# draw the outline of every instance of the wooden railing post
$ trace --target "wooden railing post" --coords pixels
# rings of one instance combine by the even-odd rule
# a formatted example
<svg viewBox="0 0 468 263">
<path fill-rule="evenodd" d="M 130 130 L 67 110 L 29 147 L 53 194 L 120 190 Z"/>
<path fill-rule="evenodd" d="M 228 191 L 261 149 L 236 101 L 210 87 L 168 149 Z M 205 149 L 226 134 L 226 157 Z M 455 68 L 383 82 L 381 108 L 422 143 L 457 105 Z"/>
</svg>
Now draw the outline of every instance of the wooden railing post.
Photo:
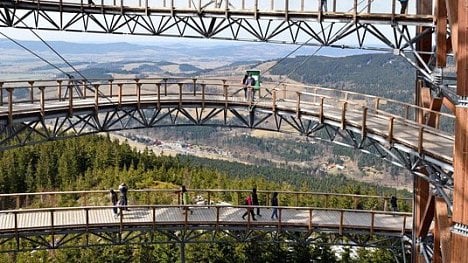
<svg viewBox="0 0 468 263">
<path fill-rule="evenodd" d="M 137 104 L 137 108 L 140 109 L 141 109 L 141 88 L 142 84 L 137 82 L 136 87 Z"/>
<path fill-rule="evenodd" d="M 160 109 L 161 107 L 161 94 L 160 90 L 161 86 L 161 83 L 156 83 L 157 91 L 157 108 Z"/>
<path fill-rule="evenodd" d="M 33 103 L 34 103 L 34 81 L 28 81 L 28 82 L 30 86 L 30 102 Z"/>
<path fill-rule="evenodd" d="M 58 100 L 61 101 L 62 101 L 62 84 L 63 80 L 57 80 L 57 92 Z"/>
<path fill-rule="evenodd" d="M 168 79 L 167 78 L 163 78 L 164 84 L 164 96 L 167 96 L 167 88 L 168 82 L 167 84 Z"/>
<path fill-rule="evenodd" d="M 421 126 L 419 129 L 418 140 L 418 153 L 422 153 L 423 151 L 423 143 L 424 127 Z"/>
<path fill-rule="evenodd" d="M 14 88 L 7 88 L 8 96 L 8 116 L 9 124 L 7 124 L 11 127 L 13 123 L 13 96 Z"/>
<path fill-rule="evenodd" d="M 389 143 L 391 144 L 392 140 L 393 140 L 394 124 L 394 117 L 390 117 L 389 119 L 388 130 L 388 138 L 387 138 Z"/>
<path fill-rule="evenodd" d="M 371 220 L 370 233 L 371 237 L 374 233 L 375 217 L 375 214 L 372 210 L 371 215 Z"/>
<path fill-rule="evenodd" d="M 183 83 L 178 83 L 179 89 L 179 104 L 178 102 L 179 107 L 182 107 L 182 100 L 183 98 L 182 99 L 183 94 L 182 96 Z"/>
<path fill-rule="evenodd" d="M 276 90 L 273 90 L 272 97 L 272 111 L 275 112 L 276 112 L 276 96 L 277 98 Z"/>
<path fill-rule="evenodd" d="M 347 108 L 347 104 L 346 100 L 343 104 L 342 108 L 341 121 L 341 128 L 343 131 L 346 127 L 346 112 Z"/>
<path fill-rule="evenodd" d="M 41 116 L 44 117 L 45 113 L 45 96 L 44 91 L 45 87 L 44 86 L 40 86 L 39 88 L 40 92 L 40 106 Z"/>
<path fill-rule="evenodd" d="M 202 83 L 204 84 L 201 84 L 202 88 L 202 109 L 206 108 L 205 107 L 205 92 L 206 84 Z"/>
<path fill-rule="evenodd" d="M 339 235 L 342 235 L 343 233 L 343 229 L 344 215 L 344 211 L 342 210 L 340 210 L 340 218 L 339 231 Z"/>
<path fill-rule="evenodd" d="M 113 96 L 113 79 L 110 79 L 108 80 L 109 84 L 109 97 L 112 98 Z"/>
<path fill-rule="evenodd" d="M 123 85 L 122 83 L 118 83 L 118 107 L 120 108 L 122 103 L 123 91 Z"/>
<path fill-rule="evenodd" d="M 320 97 L 320 101 L 319 114 L 319 122 L 322 123 L 324 122 L 324 99 L 325 99 L 324 97 Z"/>
<path fill-rule="evenodd" d="M 94 84 L 95 94 L 94 93 L 95 97 L 95 111 L 98 112 L 99 108 L 99 84 Z"/>
<path fill-rule="evenodd" d="M 367 119 L 367 114 L 368 108 L 366 107 L 363 108 L 363 113 L 361 129 L 361 133 L 363 138 L 367 135 L 367 125 L 366 127 Z"/>
<path fill-rule="evenodd" d="M 192 79 L 193 83 L 193 96 L 196 96 L 196 87 L 197 83 L 195 82 L 197 82 L 197 78 L 194 78 Z M 228 2 L 230 1 L 226 1 L 226 5 Z"/>
<path fill-rule="evenodd" d="M 68 84 L 67 88 L 68 88 L 69 104 L 68 106 L 69 116 L 72 116 L 73 114 L 73 86 L 70 84 Z"/>
<path fill-rule="evenodd" d="M 296 117 L 299 118 L 300 118 L 300 114 L 301 108 L 300 106 L 301 102 L 301 94 L 300 92 L 296 92 L 297 94 L 297 98 L 296 113 Z"/>
</svg>

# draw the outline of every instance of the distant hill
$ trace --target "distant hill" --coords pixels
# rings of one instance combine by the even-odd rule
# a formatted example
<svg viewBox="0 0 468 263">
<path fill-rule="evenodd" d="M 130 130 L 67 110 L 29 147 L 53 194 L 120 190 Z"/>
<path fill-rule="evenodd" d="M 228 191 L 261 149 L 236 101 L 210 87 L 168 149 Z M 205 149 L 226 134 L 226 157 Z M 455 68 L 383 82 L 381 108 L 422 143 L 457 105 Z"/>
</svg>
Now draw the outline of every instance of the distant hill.
<svg viewBox="0 0 468 263">
<path fill-rule="evenodd" d="M 294 80 L 309 84 L 316 84 L 322 86 L 355 91 L 361 93 L 385 97 L 403 101 L 411 101 L 414 88 L 416 73 L 415 69 L 406 61 L 401 57 L 390 54 L 383 53 L 381 54 L 370 54 L 349 56 L 345 57 L 303 56 L 286 59 L 274 67 L 269 73 L 279 75 L 285 75 Z"/>
</svg>

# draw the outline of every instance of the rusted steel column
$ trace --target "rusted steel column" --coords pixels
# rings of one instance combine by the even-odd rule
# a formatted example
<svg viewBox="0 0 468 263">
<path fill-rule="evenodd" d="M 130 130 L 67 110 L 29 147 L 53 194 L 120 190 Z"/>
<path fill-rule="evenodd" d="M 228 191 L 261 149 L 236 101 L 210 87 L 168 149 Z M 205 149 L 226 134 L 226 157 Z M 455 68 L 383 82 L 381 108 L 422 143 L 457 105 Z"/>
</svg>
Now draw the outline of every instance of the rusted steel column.
<svg viewBox="0 0 468 263">
<path fill-rule="evenodd" d="M 457 64 L 457 88 L 458 104 L 456 107 L 456 115 L 455 142 L 453 163 L 454 169 L 454 192 L 452 218 L 453 222 L 452 239 L 451 248 L 452 262 L 465 262 L 468 257 L 468 237 L 465 232 L 468 231 L 468 0 L 458 0 L 458 27 Z"/>
</svg>

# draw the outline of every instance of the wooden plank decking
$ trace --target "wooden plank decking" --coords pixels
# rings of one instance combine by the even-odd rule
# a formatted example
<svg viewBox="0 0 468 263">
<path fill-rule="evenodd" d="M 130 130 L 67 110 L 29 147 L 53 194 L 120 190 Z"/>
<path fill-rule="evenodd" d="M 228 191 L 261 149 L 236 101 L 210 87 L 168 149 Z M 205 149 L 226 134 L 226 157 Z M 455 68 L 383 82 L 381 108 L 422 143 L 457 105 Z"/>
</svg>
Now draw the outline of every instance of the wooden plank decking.
<svg viewBox="0 0 468 263">
<path fill-rule="evenodd" d="M 267 208 L 261 209 L 262 217 L 257 216 L 256 221 L 247 218 L 243 220 L 242 216 L 246 210 L 240 207 L 191 207 L 192 213 L 184 214 L 182 209 L 178 207 L 133 207 L 128 211 L 124 211 L 122 218 L 114 215 L 111 208 L 99 207 L 90 207 L 86 208 L 71 208 L 39 210 L 20 210 L 0 212 L 0 232 L 26 232 L 39 229 L 47 230 L 56 229 L 79 229 L 91 227 L 116 227 L 130 225 L 169 225 L 206 226 L 215 225 L 219 227 L 233 225 L 247 227 L 314 228 L 327 228 L 340 230 L 344 229 L 367 230 L 374 232 L 385 231 L 383 232 L 403 233 L 412 229 L 412 217 L 405 214 L 394 214 L 374 211 L 358 211 L 326 210 L 322 209 L 312 210 L 308 208 L 281 208 L 280 220 L 271 219 L 271 209 Z"/>
</svg>

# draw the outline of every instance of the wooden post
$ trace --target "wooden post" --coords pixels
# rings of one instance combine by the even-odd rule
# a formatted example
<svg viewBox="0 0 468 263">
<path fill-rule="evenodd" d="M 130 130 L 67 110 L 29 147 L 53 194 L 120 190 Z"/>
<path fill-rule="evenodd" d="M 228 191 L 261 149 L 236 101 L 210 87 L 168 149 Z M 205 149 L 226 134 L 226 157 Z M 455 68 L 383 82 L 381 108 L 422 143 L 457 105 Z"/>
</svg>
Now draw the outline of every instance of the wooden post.
<svg viewBox="0 0 468 263">
<path fill-rule="evenodd" d="M 33 103 L 34 103 L 34 81 L 28 81 L 28 82 L 30 86 L 30 102 Z"/>
<path fill-rule="evenodd" d="M 137 83 L 136 85 L 136 89 L 137 103 L 137 108 L 140 109 L 141 109 L 141 85 L 142 85 L 141 83 Z"/>
<path fill-rule="evenodd" d="M 178 102 L 179 108 L 182 107 L 182 98 L 183 94 L 182 96 L 183 83 L 178 83 L 179 89 L 179 104 Z"/>
<path fill-rule="evenodd" d="M 72 116 L 73 114 L 73 86 L 70 84 L 69 83 L 67 87 L 68 91 L 68 93 L 67 91 L 69 98 L 68 103 L 69 105 L 68 104 L 69 110 L 68 108 L 69 114 L 69 116 Z"/>
<path fill-rule="evenodd" d="M 156 83 L 157 91 L 157 108 L 160 109 L 161 107 L 161 94 L 160 90 L 161 86 L 161 83 Z"/>
<path fill-rule="evenodd" d="M 320 97 L 320 101 L 319 116 L 319 122 L 322 123 L 324 122 L 324 97 Z"/>
<path fill-rule="evenodd" d="M 367 113 L 368 109 L 369 108 L 365 107 L 363 109 L 363 114 L 361 128 L 361 132 L 363 139 L 367 134 L 367 129 L 366 125 L 367 119 Z"/>
<path fill-rule="evenodd" d="M 109 97 L 112 98 L 113 96 L 113 80 L 111 79 L 108 80 L 109 84 Z"/>
<path fill-rule="evenodd" d="M 62 101 L 62 82 L 64 81 L 60 80 L 57 80 L 57 92 L 58 100 L 61 101 Z"/>
<path fill-rule="evenodd" d="M 13 96 L 14 88 L 7 88 L 8 96 L 8 114 L 9 126 L 11 127 L 13 123 Z"/>
<path fill-rule="evenodd" d="M 44 91 L 45 87 L 44 86 L 40 86 L 39 88 L 40 92 L 40 104 L 41 116 L 44 117 L 45 113 L 45 96 Z"/>
<path fill-rule="evenodd" d="M 204 84 L 201 84 L 202 88 L 202 109 L 206 108 L 205 107 L 205 92 L 206 84 L 202 83 Z"/>
<path fill-rule="evenodd" d="M 118 108 L 120 108 L 122 103 L 123 91 L 123 85 L 124 84 L 120 83 L 118 85 Z"/>
<path fill-rule="evenodd" d="M 391 144 L 391 143 L 393 139 L 394 123 L 394 117 L 390 117 L 389 119 L 388 130 L 388 135 L 387 139 L 390 144 Z"/>
<path fill-rule="evenodd" d="M 301 94 L 300 92 L 296 92 L 297 94 L 297 98 L 296 113 L 296 117 L 299 118 L 300 118 L 300 110 L 301 98 Z"/>
<path fill-rule="evenodd" d="M 341 121 L 341 128 L 343 131 L 346 127 L 346 112 L 347 108 L 347 104 L 346 100 L 343 104 L 342 108 Z"/>
<path fill-rule="evenodd" d="M 99 84 L 94 84 L 93 87 L 94 85 L 95 93 L 95 111 L 98 112 L 99 108 Z"/>
<path fill-rule="evenodd" d="M 272 111 L 275 112 L 276 112 L 276 99 L 277 93 L 276 95 L 276 90 L 273 90 L 272 99 Z"/>
</svg>

